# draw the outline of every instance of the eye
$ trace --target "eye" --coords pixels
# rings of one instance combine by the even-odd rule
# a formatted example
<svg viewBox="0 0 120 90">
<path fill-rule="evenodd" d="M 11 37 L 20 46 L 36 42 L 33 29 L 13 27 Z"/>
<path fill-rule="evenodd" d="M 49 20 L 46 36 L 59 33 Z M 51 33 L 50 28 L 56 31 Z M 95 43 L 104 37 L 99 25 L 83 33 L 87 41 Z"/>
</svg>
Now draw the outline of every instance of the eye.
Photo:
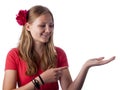
<svg viewBox="0 0 120 90">
<path fill-rule="evenodd" d="M 39 27 L 43 28 L 47 26 L 45 25 L 39 25 Z"/>
<path fill-rule="evenodd" d="M 48 26 L 52 28 L 54 27 L 54 24 L 52 24 L 50 25 Z"/>
</svg>

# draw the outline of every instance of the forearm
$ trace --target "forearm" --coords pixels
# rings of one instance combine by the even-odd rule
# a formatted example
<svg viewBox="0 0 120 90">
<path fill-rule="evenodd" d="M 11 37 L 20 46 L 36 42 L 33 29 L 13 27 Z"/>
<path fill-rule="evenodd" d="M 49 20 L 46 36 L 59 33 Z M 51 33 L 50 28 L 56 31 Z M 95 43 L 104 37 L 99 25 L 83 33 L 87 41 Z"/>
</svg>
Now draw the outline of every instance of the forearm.
<svg viewBox="0 0 120 90">
<path fill-rule="evenodd" d="M 83 86 L 87 73 L 89 69 L 86 65 L 83 65 L 82 69 L 81 70 L 76 78 L 70 85 L 68 89 L 69 90 L 81 90 Z"/>
<path fill-rule="evenodd" d="M 12 89 L 14 88 L 12 86 L 11 89 L 9 85 L 8 84 L 7 87 L 5 87 L 6 85 L 3 85 L 3 90 L 31 90 L 35 90 L 35 87 L 33 83 L 32 82 L 31 80 L 30 82 L 25 85 L 24 85 L 20 87 Z M 40 85 L 42 85 L 41 81 L 40 81 L 39 77 L 34 78 L 40 82 Z"/>
<path fill-rule="evenodd" d="M 67 90 L 81 90 L 83 86 L 87 73 L 90 67 L 95 66 L 103 65 L 108 63 L 114 60 L 115 58 L 115 56 L 112 57 L 107 60 L 103 60 L 104 58 L 105 57 L 94 58 L 87 61 L 83 66 L 80 72 L 75 80 L 69 85 Z"/>
<path fill-rule="evenodd" d="M 23 86 L 19 87 L 15 89 L 11 89 L 14 90 L 34 90 L 34 86 L 32 82 L 29 82 L 29 83 Z"/>
</svg>

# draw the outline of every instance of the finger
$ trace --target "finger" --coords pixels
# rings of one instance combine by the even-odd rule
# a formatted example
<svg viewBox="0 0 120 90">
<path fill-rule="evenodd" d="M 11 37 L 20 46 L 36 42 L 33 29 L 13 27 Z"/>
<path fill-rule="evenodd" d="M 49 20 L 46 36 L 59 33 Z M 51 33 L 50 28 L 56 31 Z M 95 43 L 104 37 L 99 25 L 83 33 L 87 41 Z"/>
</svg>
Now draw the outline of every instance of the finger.
<svg viewBox="0 0 120 90">
<path fill-rule="evenodd" d="M 110 61 L 115 60 L 115 56 L 112 57 L 107 60 L 108 61 Z"/>
<path fill-rule="evenodd" d="M 102 64 L 106 64 L 112 61 L 113 60 L 104 60 L 104 61 L 100 63 Z"/>
<path fill-rule="evenodd" d="M 58 77 L 57 75 L 55 79 L 58 80 L 62 77 L 58 75 Z"/>
<path fill-rule="evenodd" d="M 102 64 L 106 64 L 114 60 L 115 58 L 115 56 L 112 57 L 107 60 L 104 60 Z"/>
<path fill-rule="evenodd" d="M 68 66 L 66 66 L 58 68 L 58 70 L 62 71 L 63 70 L 68 68 Z"/>
<path fill-rule="evenodd" d="M 64 66 L 64 67 L 55 68 L 55 71 L 61 71 L 68 68 L 68 66 Z"/>
<path fill-rule="evenodd" d="M 61 78 L 62 74 L 62 72 L 61 71 L 57 71 L 55 75 L 55 79 L 58 80 Z"/>
<path fill-rule="evenodd" d="M 58 74 L 61 75 L 62 73 L 61 69 L 60 71 L 59 69 Z"/>
<path fill-rule="evenodd" d="M 105 58 L 103 57 L 98 57 L 100 58 L 96 58 L 96 60 L 103 60 Z"/>
<path fill-rule="evenodd" d="M 94 58 L 90 60 L 100 60 L 104 59 L 104 57 L 100 57 L 98 58 Z"/>
<path fill-rule="evenodd" d="M 115 60 L 116 57 L 114 56 L 109 59 Z"/>
<path fill-rule="evenodd" d="M 62 72 L 59 72 L 57 76 L 58 77 L 60 78 L 62 76 Z"/>
</svg>

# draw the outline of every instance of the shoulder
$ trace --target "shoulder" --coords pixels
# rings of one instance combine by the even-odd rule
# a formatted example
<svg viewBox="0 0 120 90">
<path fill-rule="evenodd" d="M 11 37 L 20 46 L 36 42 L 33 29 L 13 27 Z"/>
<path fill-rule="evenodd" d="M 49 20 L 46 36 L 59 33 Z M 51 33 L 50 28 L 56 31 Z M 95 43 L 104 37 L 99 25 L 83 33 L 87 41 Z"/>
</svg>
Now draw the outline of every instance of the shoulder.
<svg viewBox="0 0 120 90">
<path fill-rule="evenodd" d="M 17 53 L 18 52 L 18 48 L 11 48 L 8 53 L 16 52 Z"/>
<path fill-rule="evenodd" d="M 10 50 L 9 51 L 6 58 L 6 65 L 5 69 L 17 69 L 18 62 L 19 60 L 18 49 L 17 48 L 13 48 Z"/>
<path fill-rule="evenodd" d="M 18 48 L 14 48 L 10 49 L 7 55 L 13 56 L 18 55 Z"/>
<path fill-rule="evenodd" d="M 61 48 L 56 46 L 55 48 L 58 55 L 59 54 L 65 54 L 65 51 Z"/>
<path fill-rule="evenodd" d="M 11 48 L 9 52 L 18 52 L 18 48 Z"/>
<path fill-rule="evenodd" d="M 57 66 L 60 67 L 64 66 L 68 66 L 68 64 L 67 57 L 65 52 L 62 48 L 58 47 L 55 47 L 57 54 L 57 58 L 58 62 Z"/>
<path fill-rule="evenodd" d="M 10 49 L 7 55 L 7 58 L 6 59 L 10 61 L 17 61 L 19 59 L 19 55 L 18 48 L 14 48 Z"/>
<path fill-rule="evenodd" d="M 58 59 L 59 58 L 66 58 L 67 57 L 65 52 L 62 48 L 58 47 L 55 47 Z"/>
</svg>

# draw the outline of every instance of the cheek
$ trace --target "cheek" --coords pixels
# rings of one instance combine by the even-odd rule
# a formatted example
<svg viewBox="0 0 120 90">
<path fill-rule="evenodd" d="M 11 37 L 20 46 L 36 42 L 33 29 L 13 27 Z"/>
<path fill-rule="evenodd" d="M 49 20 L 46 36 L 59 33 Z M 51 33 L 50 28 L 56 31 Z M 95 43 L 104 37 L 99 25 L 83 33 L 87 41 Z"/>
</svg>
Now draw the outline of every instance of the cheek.
<svg viewBox="0 0 120 90">
<path fill-rule="evenodd" d="M 45 31 L 37 30 L 33 30 L 32 29 L 31 34 L 34 39 L 36 38 L 40 38 L 41 34 Z"/>
<path fill-rule="evenodd" d="M 38 36 L 38 34 L 37 36 L 38 32 L 34 30 L 31 30 L 30 32 L 32 37 L 34 38 L 34 37 Z"/>
<path fill-rule="evenodd" d="M 50 35 L 52 36 L 53 35 L 53 31 L 51 31 Z"/>
<path fill-rule="evenodd" d="M 40 29 L 40 28 L 36 26 L 37 27 L 31 27 L 30 34 L 31 32 L 32 37 L 37 37 L 41 35 L 43 33 L 44 33 L 45 30 L 44 29 Z"/>
</svg>

